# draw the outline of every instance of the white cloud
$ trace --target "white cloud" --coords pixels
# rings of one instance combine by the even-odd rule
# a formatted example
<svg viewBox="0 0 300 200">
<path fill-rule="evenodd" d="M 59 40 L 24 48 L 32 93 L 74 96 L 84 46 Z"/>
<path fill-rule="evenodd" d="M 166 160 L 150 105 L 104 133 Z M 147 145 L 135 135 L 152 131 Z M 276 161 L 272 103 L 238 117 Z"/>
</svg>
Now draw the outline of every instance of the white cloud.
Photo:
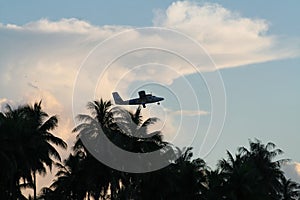
<svg viewBox="0 0 300 200">
<path fill-rule="evenodd" d="M 5 104 L 9 101 L 5 98 L 0 98 L 0 102 L 1 106 L 3 104 Z"/>
<path fill-rule="evenodd" d="M 133 31 L 128 31 L 132 27 L 120 26 L 95 26 L 86 21 L 72 18 L 55 21 L 43 19 L 22 25 L 6 24 L 0 24 L 0 73 L 2 98 L 13 99 L 18 102 L 26 97 L 30 100 L 40 98 L 39 95 L 56 98 L 48 101 L 56 104 L 56 106 L 48 104 L 44 106 L 52 112 L 67 113 L 66 116 L 71 116 L 72 108 L 72 91 L 79 67 L 88 54 L 95 46 L 109 37 L 124 31 L 129 33 L 107 43 L 102 43 L 103 51 L 99 50 L 87 60 L 84 67 L 89 64 L 90 68 L 83 68 L 80 72 L 82 78 L 78 81 L 82 84 L 77 87 L 78 97 L 82 99 L 80 106 L 82 111 L 86 102 L 93 99 L 95 92 L 106 99 L 111 97 L 111 91 L 117 87 L 123 91 L 134 81 L 151 81 L 160 83 L 167 86 L 172 84 L 175 79 L 198 71 L 186 62 L 184 58 L 163 49 L 171 49 L 175 52 L 185 56 L 198 66 L 200 70 L 213 70 L 208 68 L 211 64 L 204 51 L 200 52 L 196 51 L 197 44 L 185 43 L 187 39 L 182 35 L 162 29 L 160 34 L 154 30 L 146 31 L 142 29 Z M 265 20 L 246 18 L 217 4 L 207 4 L 199 5 L 195 3 L 178 1 L 171 4 L 167 10 L 157 12 L 154 21 L 154 25 L 165 27 L 180 31 L 190 36 L 196 40 L 205 48 L 215 61 L 218 68 L 234 67 L 252 63 L 261 62 L 294 56 L 295 50 L 287 45 L 279 50 L 274 49 L 278 46 L 279 41 L 277 37 L 268 34 L 268 24 Z M 164 47 L 160 50 L 156 49 L 143 49 L 132 52 L 120 58 L 111 64 L 100 80 L 99 78 L 104 66 L 99 64 L 102 59 L 105 64 L 127 49 L 137 48 L 141 43 L 148 47 Z M 208 114 L 204 111 L 183 111 L 183 115 L 195 115 Z M 28 94 L 34 94 L 29 99 Z M 132 66 L 141 66 L 136 68 Z"/>
<path fill-rule="evenodd" d="M 285 174 L 286 177 L 291 179 L 296 182 L 300 183 L 300 163 L 296 162 L 292 162 L 288 163 L 282 166 L 282 170 L 286 173 Z"/>
<path fill-rule="evenodd" d="M 108 38 L 123 31 L 127 31 L 133 27 L 109 25 L 105 26 L 96 26 L 86 21 L 72 18 L 55 21 L 43 19 L 22 25 L 8 24 L 0 24 L 0 103 L 1 107 L 7 103 L 14 105 L 42 100 L 45 111 L 51 115 L 58 114 L 60 119 L 59 126 L 55 133 L 66 140 L 71 146 L 75 136 L 71 132 L 74 125 L 72 118 L 72 96 L 73 88 L 79 68 L 91 50 L 101 42 Z M 82 99 L 75 107 L 75 114 L 85 109 L 85 103 L 94 99 L 95 93 L 106 99 L 111 98 L 111 91 L 117 88 L 126 93 L 129 85 L 135 81 L 152 81 L 169 86 L 177 79 L 183 76 L 197 72 L 196 70 L 180 57 L 167 51 L 155 49 L 143 49 L 122 57 L 112 64 L 99 81 L 99 77 L 104 66 L 99 65 L 100 61 L 107 64 L 123 50 L 137 48 L 141 43 L 148 47 L 163 47 L 181 53 L 189 58 L 199 70 L 208 71 L 214 70 L 204 51 L 194 51 L 200 47 L 191 43 L 185 43 L 188 39 L 179 34 L 162 31 L 160 35 L 153 31 L 134 30 L 117 40 L 113 40 L 108 44 L 104 43 L 104 51 L 99 51 L 89 57 L 80 73 L 81 77 L 78 81 L 82 84 L 77 85 L 75 98 Z M 154 25 L 177 30 L 196 40 L 211 56 L 219 69 L 231 67 L 236 67 L 248 64 L 299 56 L 299 45 L 290 39 L 287 43 L 277 36 L 268 34 L 269 23 L 262 19 L 253 19 L 244 17 L 217 4 L 209 4 L 199 5 L 195 3 L 178 1 L 171 4 L 168 9 L 156 12 Z M 166 138 L 179 142 L 192 139 L 194 135 L 177 137 L 175 133 L 179 125 L 176 118 L 181 114 L 189 118 L 183 119 L 188 122 L 200 115 L 211 115 L 208 111 L 184 109 L 180 111 L 173 111 L 166 116 L 162 115 L 162 120 L 158 127 L 167 132 Z M 295 163 L 289 167 L 291 175 L 299 181 L 299 163 Z M 195 127 L 191 126 L 187 132 L 191 134 Z M 140 65 L 140 68 L 132 68 Z"/>
<path fill-rule="evenodd" d="M 233 67 L 240 66 L 242 65 L 273 60 L 299 55 L 299 48 L 295 49 L 296 45 L 293 45 L 285 40 L 279 45 L 279 41 L 283 39 L 273 35 L 268 35 L 269 23 L 262 19 L 254 19 L 243 17 L 239 14 L 231 11 L 218 4 L 207 3 L 202 6 L 193 2 L 183 1 L 179 1 L 174 3 L 165 11 L 156 12 L 156 17 L 154 20 L 154 24 L 158 26 L 169 27 L 183 32 L 196 39 L 210 54 L 216 63 L 218 68 Z M 285 53 L 282 52 L 283 49 Z"/>
<path fill-rule="evenodd" d="M 0 110 L 1 112 L 5 111 L 5 108 L 7 104 L 10 105 L 12 105 L 13 102 L 12 101 L 5 98 L 0 98 Z"/>
<path fill-rule="evenodd" d="M 62 122 L 61 126 L 66 123 L 59 134 L 66 139 L 74 137 L 69 134 L 72 126 L 72 96 L 73 88 L 79 68 L 91 50 L 106 39 L 123 31 L 128 32 L 107 43 L 103 42 L 101 48 L 96 49 L 85 62 L 79 76 L 75 98 L 82 99 L 75 107 L 75 114 L 85 109 L 86 102 L 94 99 L 94 93 L 107 99 L 111 97 L 111 91 L 118 88 L 126 93 L 129 85 L 136 81 L 150 81 L 169 86 L 177 79 L 189 74 L 197 72 L 197 70 L 212 71 L 214 67 L 203 50 L 196 44 L 181 34 L 163 29 L 143 29 L 128 31 L 131 27 L 123 26 L 96 26 L 86 21 L 72 18 L 55 21 L 43 19 L 22 25 L 8 24 L 0 24 L 0 87 L 2 99 L 14 99 L 14 103 L 22 100 L 33 101 L 44 99 L 45 110 L 50 113 L 59 114 Z M 199 5 L 195 3 L 178 1 L 171 4 L 167 10 L 157 12 L 154 21 L 154 26 L 161 26 L 179 31 L 193 38 L 204 47 L 214 60 L 219 68 L 235 67 L 247 64 L 292 57 L 300 54 L 298 49 L 288 43 L 283 45 L 277 36 L 268 34 L 268 24 L 265 20 L 246 18 L 217 4 L 209 4 Z M 188 116 L 205 115 L 210 113 L 200 110 L 193 111 L 183 108 L 182 114 Z M 118 58 L 114 63 L 109 63 L 126 50 L 138 48 L 142 44 L 146 47 L 156 47 L 152 48 L 144 48 L 130 53 Z M 100 75 L 106 65 L 100 64 L 111 64 L 99 81 Z M 179 55 L 183 55 L 196 65 L 196 69 Z M 170 48 L 173 52 L 164 50 Z"/>
<path fill-rule="evenodd" d="M 35 80 L 28 80 L 27 82 L 39 87 L 41 86 L 32 82 L 36 81 L 50 88 L 57 87 L 72 87 L 78 68 L 90 50 L 100 42 L 113 35 L 129 29 L 131 27 L 117 26 L 95 26 L 85 21 L 73 18 L 56 21 L 51 21 L 44 19 L 34 22 L 30 22 L 22 26 L 12 24 L 0 25 L 1 34 L 5 36 L 5 41 L 1 41 L 1 63 L 2 72 L 1 79 L 4 86 L 21 77 L 15 77 L 21 74 Z M 267 34 L 268 24 L 265 20 L 246 18 L 217 4 L 209 4 L 199 5 L 195 3 L 185 1 L 173 2 L 166 11 L 159 12 L 154 19 L 154 25 L 171 28 L 183 32 L 198 41 L 208 52 L 216 63 L 218 68 L 235 67 L 247 64 L 295 56 L 299 51 L 286 44 L 285 48 L 274 49 L 281 46 L 277 37 Z M 110 85 L 111 81 L 117 82 L 120 78 L 120 73 L 130 70 L 132 74 L 124 79 L 125 84 L 138 80 L 145 80 L 154 78 L 170 86 L 176 78 L 195 72 L 191 66 L 167 52 L 147 51 L 143 50 L 129 55 L 115 66 L 110 66 L 113 72 L 105 75 L 108 82 L 104 85 Z M 143 42 L 148 45 L 168 47 L 179 52 L 183 50 L 200 69 L 211 70 L 207 68 L 206 63 L 195 49 L 185 45 L 183 38 L 174 38 L 176 34 L 168 35 L 146 34 L 139 31 L 133 31 L 118 43 L 122 45 L 126 44 L 130 47 L 135 47 L 137 42 Z M 142 62 L 158 61 L 167 66 L 171 66 L 173 71 L 166 67 L 159 69 L 137 70 L 133 71 L 130 67 L 124 67 L 124 63 L 128 62 L 134 66 L 142 63 L 137 57 L 142 57 Z M 107 56 L 105 52 L 99 59 Z M 145 61 L 144 54 L 150 59 Z M 113 48 L 119 48 L 117 42 Z M 149 76 L 151 71 L 156 76 Z M 109 53 L 115 52 L 108 48 Z M 174 39 L 179 40 L 174 43 Z"/>
<path fill-rule="evenodd" d="M 172 112 L 171 110 L 172 115 L 173 114 L 178 115 L 193 116 L 204 115 L 209 115 L 210 113 L 206 111 L 200 110 L 179 110 L 177 111 Z"/>
<path fill-rule="evenodd" d="M 96 34 L 100 35 L 104 37 L 108 37 L 117 32 L 124 30 L 125 26 L 114 26 L 108 25 L 100 27 L 96 26 L 93 25 L 86 21 L 77 19 L 78 18 L 62 18 L 61 20 L 57 21 L 51 21 L 45 18 L 37 21 L 30 22 L 21 26 L 13 24 L 7 24 L 5 25 L 0 23 L 0 28 L 19 31 L 27 31 L 47 33 L 58 33 L 81 34 L 85 34 L 87 35 Z"/>
</svg>

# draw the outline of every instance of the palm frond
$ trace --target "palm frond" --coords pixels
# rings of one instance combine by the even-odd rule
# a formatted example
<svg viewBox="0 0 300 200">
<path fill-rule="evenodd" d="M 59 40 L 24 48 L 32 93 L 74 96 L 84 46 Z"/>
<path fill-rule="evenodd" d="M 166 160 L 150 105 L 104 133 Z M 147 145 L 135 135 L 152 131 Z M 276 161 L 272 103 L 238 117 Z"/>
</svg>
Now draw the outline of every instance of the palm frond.
<svg viewBox="0 0 300 200">
<path fill-rule="evenodd" d="M 67 147 L 67 143 L 66 143 L 60 138 L 55 136 L 48 132 L 46 132 L 44 138 L 45 136 L 45 140 L 54 144 L 57 146 L 62 147 L 60 148 L 66 149 Z"/>
<path fill-rule="evenodd" d="M 152 118 L 149 118 L 144 122 L 143 123 L 141 126 L 143 127 L 147 127 L 147 126 L 155 124 L 158 120 L 159 122 L 159 118 L 154 117 L 150 117 Z"/>
<path fill-rule="evenodd" d="M 41 131 L 45 131 L 54 130 L 56 128 L 58 124 L 58 120 L 57 116 L 52 116 L 40 126 L 39 130 Z"/>
</svg>

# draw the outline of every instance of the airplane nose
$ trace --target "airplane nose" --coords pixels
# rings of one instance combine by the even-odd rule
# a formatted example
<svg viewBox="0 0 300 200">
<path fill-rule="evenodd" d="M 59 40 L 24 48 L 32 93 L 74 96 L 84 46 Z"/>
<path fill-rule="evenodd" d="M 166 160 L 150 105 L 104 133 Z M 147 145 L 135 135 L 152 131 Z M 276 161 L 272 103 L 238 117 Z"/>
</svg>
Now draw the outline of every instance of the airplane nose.
<svg viewBox="0 0 300 200">
<path fill-rule="evenodd" d="M 160 98 L 160 101 L 163 101 L 164 99 L 165 98 Z"/>
</svg>

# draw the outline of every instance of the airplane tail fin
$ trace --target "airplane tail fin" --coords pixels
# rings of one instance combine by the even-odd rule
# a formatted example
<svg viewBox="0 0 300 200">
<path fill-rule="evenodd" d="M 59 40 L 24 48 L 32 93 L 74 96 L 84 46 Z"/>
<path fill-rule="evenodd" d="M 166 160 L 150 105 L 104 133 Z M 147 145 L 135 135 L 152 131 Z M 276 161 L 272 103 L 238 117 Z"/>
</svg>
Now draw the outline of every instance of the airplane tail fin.
<svg viewBox="0 0 300 200">
<path fill-rule="evenodd" d="M 118 93 L 119 92 L 113 92 L 112 94 L 116 105 L 117 104 L 121 104 L 119 105 L 125 104 L 124 100 L 122 99 Z"/>
</svg>

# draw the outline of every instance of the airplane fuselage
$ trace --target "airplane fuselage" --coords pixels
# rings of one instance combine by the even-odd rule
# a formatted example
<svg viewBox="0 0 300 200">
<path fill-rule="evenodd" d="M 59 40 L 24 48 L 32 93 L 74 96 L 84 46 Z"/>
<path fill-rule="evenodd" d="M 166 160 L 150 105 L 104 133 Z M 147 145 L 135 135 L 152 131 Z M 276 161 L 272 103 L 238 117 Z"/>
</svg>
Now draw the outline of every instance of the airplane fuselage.
<svg viewBox="0 0 300 200">
<path fill-rule="evenodd" d="M 128 100 L 129 105 L 137 105 L 142 104 L 153 103 L 158 102 L 163 100 L 165 99 L 161 97 L 151 96 L 147 96 L 143 98 L 137 98 Z"/>
<path fill-rule="evenodd" d="M 141 97 L 128 100 L 122 100 L 122 99 L 117 92 L 114 92 L 113 95 L 114 99 L 116 104 L 121 105 L 143 105 L 143 107 L 146 107 L 146 104 L 153 103 L 154 103 L 160 104 L 160 101 L 162 101 L 165 99 L 161 97 L 157 97 L 150 94 L 145 94 L 145 91 L 140 91 L 139 94 L 140 96 Z"/>
</svg>

